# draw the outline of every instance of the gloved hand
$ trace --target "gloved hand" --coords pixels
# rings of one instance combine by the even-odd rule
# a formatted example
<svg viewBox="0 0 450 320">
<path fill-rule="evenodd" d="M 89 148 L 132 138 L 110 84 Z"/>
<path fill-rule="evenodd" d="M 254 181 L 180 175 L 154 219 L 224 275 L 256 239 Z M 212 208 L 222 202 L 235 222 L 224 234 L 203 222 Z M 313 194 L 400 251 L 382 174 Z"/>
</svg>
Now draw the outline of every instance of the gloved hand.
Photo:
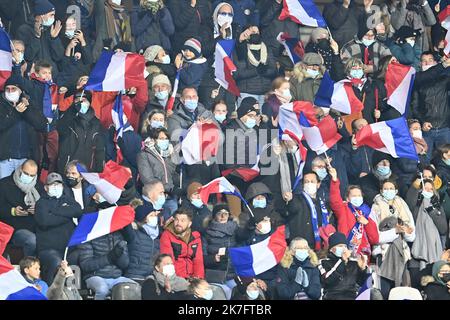
<svg viewBox="0 0 450 320">
<path fill-rule="evenodd" d="M 105 47 L 111 49 L 111 44 L 113 40 L 112 38 L 106 38 L 108 39 L 103 39 L 103 47 Z"/>
<path fill-rule="evenodd" d="M 309 286 L 309 281 L 308 276 L 305 270 L 303 270 L 300 266 L 297 270 L 295 281 L 297 283 L 305 288 Z"/>
<path fill-rule="evenodd" d="M 112 250 L 108 253 L 108 259 L 111 264 L 115 264 L 120 257 L 121 257 L 124 252 L 126 244 L 126 242 L 124 241 L 120 241 L 120 242 L 116 244 Z"/>
<path fill-rule="evenodd" d="M 250 217 L 248 221 L 247 222 L 247 229 L 251 230 L 255 230 L 256 228 L 256 221 L 254 217 L 250 215 Z"/>
<path fill-rule="evenodd" d="M 266 74 L 264 73 L 267 71 L 268 67 L 269 66 L 261 63 L 257 66 L 257 73 L 260 75 Z"/>
</svg>

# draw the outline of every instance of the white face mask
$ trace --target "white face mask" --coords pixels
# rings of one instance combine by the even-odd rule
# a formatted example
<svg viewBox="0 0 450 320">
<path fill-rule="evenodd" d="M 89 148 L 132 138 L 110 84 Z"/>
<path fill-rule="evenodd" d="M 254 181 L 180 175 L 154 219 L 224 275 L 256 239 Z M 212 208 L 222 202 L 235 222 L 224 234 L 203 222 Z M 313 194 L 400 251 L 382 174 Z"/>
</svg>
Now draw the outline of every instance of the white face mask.
<svg viewBox="0 0 450 320">
<path fill-rule="evenodd" d="M 164 265 L 162 269 L 162 273 L 166 276 L 170 277 L 175 274 L 175 268 L 173 264 L 167 264 L 169 265 Z"/>
<path fill-rule="evenodd" d="M 406 42 L 412 46 L 413 48 L 415 44 L 415 40 L 411 40 L 407 39 Z"/>
<path fill-rule="evenodd" d="M 230 26 L 233 20 L 233 17 L 229 17 L 228 15 L 225 16 L 218 14 L 217 18 L 217 22 L 220 27 L 227 23 L 228 23 Z"/>
<path fill-rule="evenodd" d="M 422 131 L 420 130 L 413 130 L 412 135 L 415 138 L 422 139 Z"/>
<path fill-rule="evenodd" d="M 304 186 L 304 190 L 308 195 L 313 196 L 317 193 L 317 185 L 314 183 L 306 183 Z"/>
<path fill-rule="evenodd" d="M 158 222 L 158 217 L 156 216 L 152 216 L 147 219 L 147 225 L 151 226 L 149 227 L 153 227 L 157 226 Z"/>
<path fill-rule="evenodd" d="M 376 41 L 373 39 L 367 39 L 363 38 L 362 41 L 362 42 L 364 45 L 364 46 L 368 47 L 374 43 Z"/>
<path fill-rule="evenodd" d="M 112 0 L 111 2 L 117 5 L 121 5 L 121 0 Z"/>
<path fill-rule="evenodd" d="M 422 66 L 422 71 L 426 71 L 432 67 L 436 65 L 437 64 L 431 64 L 433 65 L 428 65 Z"/>
<path fill-rule="evenodd" d="M 286 89 L 282 91 L 283 96 L 289 101 L 292 99 L 292 96 L 289 89 Z"/>
<path fill-rule="evenodd" d="M 19 100 L 21 92 L 18 90 L 14 91 L 16 92 L 5 92 L 5 98 L 9 101 L 13 103 L 17 103 Z"/>
</svg>

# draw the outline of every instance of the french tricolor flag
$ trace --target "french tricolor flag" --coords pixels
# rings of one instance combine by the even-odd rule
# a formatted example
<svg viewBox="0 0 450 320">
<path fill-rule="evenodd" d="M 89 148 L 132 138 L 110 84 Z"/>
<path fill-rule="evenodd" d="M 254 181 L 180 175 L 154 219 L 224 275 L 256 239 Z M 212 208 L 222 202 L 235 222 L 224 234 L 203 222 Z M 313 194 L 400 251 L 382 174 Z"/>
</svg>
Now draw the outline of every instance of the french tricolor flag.
<svg viewBox="0 0 450 320">
<path fill-rule="evenodd" d="M 364 127 L 356 134 L 356 146 L 361 146 L 366 145 L 381 152 L 387 153 L 396 158 L 407 158 L 418 161 L 418 158 L 413 140 L 409 132 L 408 126 L 404 117 L 400 117 L 396 119 L 371 124 Z"/>
<path fill-rule="evenodd" d="M 85 87 L 85 90 L 101 91 L 119 91 L 139 86 L 145 80 L 144 77 L 145 61 L 143 56 L 135 53 L 122 52 L 114 53 L 111 51 L 104 50 L 90 74 L 89 79 Z"/>
<path fill-rule="evenodd" d="M 322 119 L 317 126 L 309 127 L 303 127 L 303 132 L 305 139 L 308 144 L 310 148 L 318 154 L 324 153 L 339 141 L 342 137 L 337 131 L 337 126 L 335 122 L 332 117 L 328 115 Z"/>
<path fill-rule="evenodd" d="M 385 85 L 387 93 L 388 100 L 387 101 L 388 104 L 400 112 L 401 115 L 405 114 L 408 105 L 410 100 L 411 94 L 413 87 L 416 70 L 410 66 L 403 65 L 397 62 L 393 62 L 388 65 L 387 71 L 385 77 Z"/>
<path fill-rule="evenodd" d="M 176 77 L 175 79 L 173 88 L 172 93 L 168 100 L 166 107 L 166 111 L 173 110 L 174 105 L 176 96 L 178 90 L 181 68 L 177 70 Z"/>
<path fill-rule="evenodd" d="M 315 27 L 327 27 L 326 23 L 319 10 L 312 0 L 283 0 L 283 8 L 278 20 L 283 20 L 289 18 L 293 21 L 299 24 Z"/>
<path fill-rule="evenodd" d="M 219 128 L 214 124 L 205 123 L 203 124 L 196 124 L 192 125 L 182 142 L 181 146 L 184 162 L 189 165 L 195 164 L 204 161 L 208 160 L 217 155 L 220 135 Z"/>
<path fill-rule="evenodd" d="M 210 194 L 222 193 L 227 194 L 234 195 L 240 198 L 246 203 L 246 202 L 242 196 L 234 186 L 224 177 L 214 179 L 207 184 L 201 187 L 198 191 L 203 203 L 207 205 Z"/>
<path fill-rule="evenodd" d="M 13 233 L 14 229 L 10 226 L 4 223 L 0 222 L 0 300 L 46 300 L 47 298 L 39 292 L 36 288 L 26 281 L 23 277 L 2 255 Z"/>
<path fill-rule="evenodd" d="M 447 0 L 440 0 L 438 4 L 438 19 L 442 27 L 446 29 L 447 31 L 445 39 L 446 45 L 444 49 L 444 53 L 448 56 L 450 52 L 450 5 Z"/>
<path fill-rule="evenodd" d="M 352 84 L 349 79 L 344 79 L 338 82 L 334 82 L 331 78 L 328 72 L 325 72 L 315 98 L 314 103 L 316 106 L 332 108 L 340 112 L 351 114 L 361 111 L 364 107 L 363 103 L 355 95 Z"/>
<path fill-rule="evenodd" d="M 215 50 L 215 59 L 213 67 L 215 68 L 215 80 L 223 87 L 234 95 L 238 97 L 240 96 L 240 91 L 232 75 L 232 73 L 236 71 L 236 67 L 230 57 L 231 57 L 235 44 L 234 40 L 228 39 L 230 40 L 221 40 L 217 42 Z"/>
<path fill-rule="evenodd" d="M 101 173 L 86 172 L 81 166 L 77 166 L 78 170 L 85 180 L 94 186 L 99 193 L 106 199 L 108 203 L 112 204 L 116 203 L 119 199 L 125 185 L 131 177 L 131 170 L 114 162 L 115 161 L 109 160 L 105 165 L 103 172 Z"/>
<path fill-rule="evenodd" d="M 11 76 L 12 70 L 12 55 L 11 42 L 10 38 L 8 34 L 4 29 L 0 27 L 0 90 L 4 90 L 4 85 L 7 79 Z"/>
<path fill-rule="evenodd" d="M 302 42 L 299 39 L 295 38 L 291 38 L 288 34 L 284 32 L 280 32 L 278 36 L 277 37 L 278 42 L 282 44 L 284 47 L 287 53 L 294 65 L 302 60 L 303 56 L 304 56 L 305 52 Z"/>
<path fill-rule="evenodd" d="M 78 224 L 72 235 L 67 246 L 69 247 L 78 245 L 92 240 L 119 230 L 132 223 L 135 218 L 135 211 L 131 206 L 127 205 L 125 206 L 115 206 L 93 213 L 84 214 Z"/>
<path fill-rule="evenodd" d="M 250 246 L 230 248 L 229 253 L 235 271 L 238 276 L 245 277 L 253 277 L 270 269 L 277 265 L 282 259 L 286 249 L 287 245 L 285 238 L 285 227 L 284 225 L 277 228 L 277 230 L 269 237 L 263 241 Z"/>
</svg>

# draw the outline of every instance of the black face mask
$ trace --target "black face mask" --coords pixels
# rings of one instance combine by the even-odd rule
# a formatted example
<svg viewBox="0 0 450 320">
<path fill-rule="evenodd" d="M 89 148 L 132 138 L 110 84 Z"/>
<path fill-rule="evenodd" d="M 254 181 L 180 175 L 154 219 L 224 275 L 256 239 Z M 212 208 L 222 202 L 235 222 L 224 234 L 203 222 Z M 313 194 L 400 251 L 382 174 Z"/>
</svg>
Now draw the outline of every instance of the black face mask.
<svg viewBox="0 0 450 320">
<path fill-rule="evenodd" d="M 79 182 L 78 179 L 70 177 L 66 177 L 66 179 L 65 180 L 67 185 L 72 188 L 76 186 Z"/>
<path fill-rule="evenodd" d="M 248 42 L 251 44 L 260 44 L 261 42 L 261 35 L 259 34 L 252 34 L 249 38 Z"/>
<path fill-rule="evenodd" d="M 445 274 L 441 277 L 440 277 L 443 282 L 446 283 L 450 281 L 450 273 L 447 273 Z"/>
<path fill-rule="evenodd" d="M 323 50 L 326 50 L 330 48 L 329 40 L 327 39 L 320 39 L 317 43 L 317 47 Z"/>
</svg>

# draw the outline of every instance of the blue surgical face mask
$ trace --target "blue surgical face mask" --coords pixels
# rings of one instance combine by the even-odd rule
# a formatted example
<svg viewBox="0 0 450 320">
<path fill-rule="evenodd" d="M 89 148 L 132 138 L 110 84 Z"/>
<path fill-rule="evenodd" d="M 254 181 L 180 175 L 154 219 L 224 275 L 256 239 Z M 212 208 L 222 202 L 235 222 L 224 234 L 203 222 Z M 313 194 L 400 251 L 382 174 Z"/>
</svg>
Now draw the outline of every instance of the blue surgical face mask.
<svg viewBox="0 0 450 320">
<path fill-rule="evenodd" d="M 364 39 L 363 37 L 362 42 L 364 45 L 364 46 L 368 47 L 374 43 L 376 41 L 373 39 Z"/>
<path fill-rule="evenodd" d="M 446 165 L 450 166 L 450 158 L 448 159 L 443 159 L 443 161 Z"/>
<path fill-rule="evenodd" d="M 80 113 L 85 114 L 86 114 L 90 106 L 90 103 L 88 102 L 82 102 L 81 105 L 80 109 Z"/>
<path fill-rule="evenodd" d="M 162 140 L 158 139 L 157 140 L 157 145 L 160 150 L 164 151 L 168 149 L 169 147 L 169 140 L 167 139 Z"/>
<path fill-rule="evenodd" d="M 19 59 L 18 57 L 19 61 L 17 61 L 17 63 L 21 63 L 24 59 L 24 53 L 22 52 L 19 53 Z"/>
<path fill-rule="evenodd" d="M 394 190 L 383 190 L 382 195 L 385 199 L 389 201 L 394 199 L 396 195 L 396 191 Z"/>
<path fill-rule="evenodd" d="M 168 91 L 166 90 L 162 90 L 164 91 L 160 91 L 155 93 L 155 97 L 159 100 L 163 100 L 167 99 L 168 95 Z"/>
<path fill-rule="evenodd" d="M 150 123 L 151 127 L 156 129 L 157 128 L 164 127 L 164 123 L 165 122 L 161 121 L 152 120 Z"/>
<path fill-rule="evenodd" d="M 214 114 L 215 119 L 220 123 L 222 123 L 226 118 L 226 114 Z"/>
<path fill-rule="evenodd" d="M 75 30 L 67 30 L 66 29 L 65 34 L 69 39 L 72 39 L 73 38 L 75 34 Z"/>
<path fill-rule="evenodd" d="M 55 23 L 55 18 L 53 17 L 51 18 L 50 18 L 47 20 L 42 22 L 42 25 L 48 27 L 52 25 L 53 25 L 54 21 Z"/>
<path fill-rule="evenodd" d="M 317 70 L 311 69 L 307 68 L 309 69 L 306 69 L 306 73 L 312 78 L 316 78 L 319 74 L 319 71 Z"/>
<path fill-rule="evenodd" d="M 162 64 L 170 64 L 171 60 L 169 55 L 164 55 L 166 56 L 163 56 L 161 60 L 162 60 Z"/>
<path fill-rule="evenodd" d="M 246 290 L 247 296 L 248 296 L 250 300 L 256 300 L 259 296 L 259 291 L 255 290 Z"/>
<path fill-rule="evenodd" d="M 433 192 L 429 192 L 424 190 L 422 192 L 423 197 L 427 199 L 431 199 L 433 197 L 434 193 Z"/>
<path fill-rule="evenodd" d="M 203 205 L 203 203 L 201 199 L 192 199 L 191 202 L 196 208 L 201 208 Z"/>
<path fill-rule="evenodd" d="M 363 203 L 363 197 L 352 197 L 350 200 L 350 202 L 352 205 L 356 207 L 360 207 Z"/>
<path fill-rule="evenodd" d="M 320 180 L 324 180 L 326 178 L 327 174 L 327 170 L 324 168 L 321 168 L 317 169 L 316 173 L 319 177 Z"/>
<path fill-rule="evenodd" d="M 62 196 L 63 192 L 63 186 L 61 185 L 52 185 L 48 187 L 48 194 L 50 197 L 54 197 L 59 198 Z"/>
<path fill-rule="evenodd" d="M 390 167 L 388 166 L 378 166 L 376 170 L 377 170 L 377 173 L 381 176 L 386 176 L 390 174 L 391 172 Z"/>
<path fill-rule="evenodd" d="M 266 204 L 266 199 L 253 199 L 253 207 L 256 208 L 266 208 L 267 202 Z"/>
<path fill-rule="evenodd" d="M 206 290 L 205 295 L 204 293 L 203 299 L 207 300 L 211 300 L 213 296 L 213 291 L 211 289 L 207 289 L 209 290 Z"/>
<path fill-rule="evenodd" d="M 35 177 L 30 176 L 22 172 L 20 176 L 20 181 L 25 184 L 29 184 L 32 183 Z"/>
<path fill-rule="evenodd" d="M 344 247 L 336 247 L 335 250 L 334 254 L 338 257 L 340 257 L 338 258 L 342 257 L 344 251 Z"/>
<path fill-rule="evenodd" d="M 245 123 L 246 127 L 250 129 L 254 128 L 256 124 L 256 119 L 252 118 L 248 118 L 246 122 Z"/>
<path fill-rule="evenodd" d="M 153 206 L 155 210 L 159 210 L 162 209 L 163 206 L 166 200 L 165 196 L 163 195 L 159 195 L 157 200 L 156 201 L 153 205 Z"/>
<path fill-rule="evenodd" d="M 158 216 L 153 216 L 149 217 L 146 224 L 151 227 L 153 227 L 157 226 L 158 222 Z"/>
<path fill-rule="evenodd" d="M 297 249 L 295 252 L 295 256 L 299 261 L 303 261 L 307 259 L 309 256 L 309 251 L 306 249 Z"/>
<path fill-rule="evenodd" d="M 364 75 L 364 73 L 362 69 L 354 69 L 350 71 L 350 75 L 352 78 L 361 79 Z"/>
<path fill-rule="evenodd" d="M 190 112 L 194 112 L 198 105 L 198 101 L 196 100 L 185 100 L 184 106 L 185 104 L 185 106 Z"/>
</svg>

